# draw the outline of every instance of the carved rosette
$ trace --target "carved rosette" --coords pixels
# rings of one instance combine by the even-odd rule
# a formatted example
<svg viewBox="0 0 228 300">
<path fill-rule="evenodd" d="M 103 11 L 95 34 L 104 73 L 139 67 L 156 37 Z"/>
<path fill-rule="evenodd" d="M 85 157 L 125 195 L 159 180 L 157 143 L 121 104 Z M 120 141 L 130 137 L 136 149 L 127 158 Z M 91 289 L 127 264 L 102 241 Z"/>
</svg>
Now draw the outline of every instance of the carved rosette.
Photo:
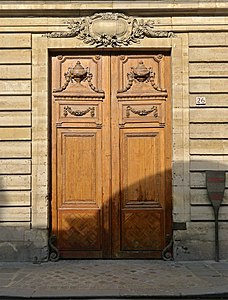
<svg viewBox="0 0 228 300">
<path fill-rule="evenodd" d="M 96 47 L 116 47 L 127 46 L 133 43 L 139 43 L 141 39 L 146 38 L 167 38 L 173 36 L 173 32 L 163 31 L 156 31 L 154 28 L 154 20 L 147 20 L 147 21 L 135 19 L 127 16 L 121 13 L 115 13 L 107 12 L 105 13 L 97 13 L 90 17 L 82 18 L 74 20 L 67 21 L 69 31 L 56 32 L 48 33 L 47 36 L 49 38 L 67 38 L 76 37 L 81 40 L 82 40 L 87 44 L 93 45 Z"/>
</svg>

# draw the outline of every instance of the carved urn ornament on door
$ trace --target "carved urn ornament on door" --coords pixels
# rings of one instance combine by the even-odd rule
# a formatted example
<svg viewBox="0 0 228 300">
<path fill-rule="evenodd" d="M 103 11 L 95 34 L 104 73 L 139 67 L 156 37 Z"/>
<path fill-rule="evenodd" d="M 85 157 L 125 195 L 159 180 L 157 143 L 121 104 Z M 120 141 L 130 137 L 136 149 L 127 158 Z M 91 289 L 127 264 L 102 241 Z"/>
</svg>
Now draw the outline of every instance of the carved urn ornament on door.
<svg viewBox="0 0 228 300">
<path fill-rule="evenodd" d="M 55 89 L 54 90 L 53 92 L 55 93 L 64 91 L 68 86 L 70 82 L 71 83 L 75 84 L 73 86 L 74 90 L 76 88 L 81 89 L 85 88 L 82 84 L 83 81 L 87 81 L 92 91 L 103 94 L 104 93 L 103 91 L 98 89 L 93 85 L 92 80 L 93 75 L 90 73 L 88 68 L 85 68 L 82 66 L 80 61 L 77 61 L 75 66 L 73 67 L 69 67 L 67 72 L 64 74 L 65 80 L 65 81 L 64 85 L 59 88 Z"/>
<path fill-rule="evenodd" d="M 126 87 L 117 91 L 119 93 L 123 93 L 127 91 L 132 87 L 133 83 L 133 82 L 141 84 L 141 86 L 136 87 L 140 90 L 142 88 L 142 84 L 146 83 L 150 83 L 153 90 L 160 92 L 166 92 L 166 89 L 163 89 L 158 86 L 155 82 L 155 74 L 150 66 L 148 69 L 144 64 L 143 61 L 139 61 L 138 65 L 135 67 L 131 67 L 131 72 L 127 73 L 127 78 L 128 82 Z M 159 60 L 157 57 L 158 63 L 159 61 Z M 160 59 L 162 59 L 162 55 L 161 57 Z"/>
<path fill-rule="evenodd" d="M 107 12 L 105 13 L 97 13 L 90 17 L 80 18 L 73 20 L 67 21 L 69 31 L 56 32 L 48 33 L 47 36 L 49 38 L 70 38 L 75 37 L 83 41 L 87 44 L 93 45 L 97 47 L 116 47 L 127 46 L 133 43 L 139 43 L 141 39 L 146 38 L 168 38 L 173 36 L 173 32 L 155 30 L 154 28 L 155 20 L 139 20 L 136 18 L 129 17 L 121 13 L 117 13 Z"/>
</svg>

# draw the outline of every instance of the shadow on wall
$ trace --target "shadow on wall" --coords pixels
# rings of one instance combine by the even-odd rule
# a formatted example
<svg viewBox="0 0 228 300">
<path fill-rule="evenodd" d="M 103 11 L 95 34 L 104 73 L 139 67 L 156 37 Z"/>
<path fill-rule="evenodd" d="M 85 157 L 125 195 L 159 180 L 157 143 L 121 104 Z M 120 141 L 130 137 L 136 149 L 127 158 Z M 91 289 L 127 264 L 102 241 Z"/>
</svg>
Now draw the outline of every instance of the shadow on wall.
<svg viewBox="0 0 228 300">
<path fill-rule="evenodd" d="M 59 224 L 59 231 L 55 233 L 57 237 L 57 248 L 60 248 L 62 257 L 77 258 L 85 258 L 102 257 L 102 250 L 105 257 L 124 258 L 140 258 L 137 253 L 141 252 L 141 258 L 151 258 L 154 253 L 154 258 L 159 258 L 156 253 L 160 253 L 168 243 L 167 234 L 173 230 L 174 245 L 173 252 L 175 260 L 189 260 L 214 259 L 214 216 L 212 206 L 208 199 L 206 187 L 206 175 L 205 170 L 228 170 L 226 161 L 197 160 L 193 158 L 190 163 L 190 173 L 186 172 L 189 168 L 188 164 L 177 162 L 173 164 L 172 181 L 173 207 L 168 200 L 171 192 L 165 182 L 169 182 L 170 170 L 141 178 L 140 177 L 148 166 L 136 166 L 133 175 L 126 174 L 122 176 L 121 186 L 118 192 L 109 199 L 109 209 L 104 205 L 98 209 L 94 200 L 88 202 L 87 200 L 75 201 L 79 194 L 88 193 L 88 189 L 93 190 L 89 183 L 84 190 L 80 184 L 81 191 L 77 191 L 77 176 L 71 184 L 75 183 L 73 192 L 66 189 L 66 196 L 62 202 L 66 204 L 65 209 L 60 209 L 58 213 Z M 228 193 L 226 189 L 224 199 L 220 211 L 220 258 L 227 258 L 228 236 L 227 230 L 228 222 Z M 173 224 L 169 223 L 171 217 Z M 226 179 L 226 187 L 228 187 L 228 183 Z M 140 168 L 144 168 L 143 172 Z"/>
<path fill-rule="evenodd" d="M 206 170 L 221 171 L 228 171 L 228 161 L 226 156 L 215 157 L 217 160 L 214 159 L 208 160 L 208 156 L 204 158 L 203 156 L 191 156 L 190 166 L 185 165 L 186 169 L 190 169 L 189 180 L 190 189 L 188 187 L 182 197 L 187 198 L 184 202 L 186 215 L 182 217 L 180 211 L 179 205 L 181 196 L 177 185 L 177 194 L 174 190 L 174 208 L 173 213 L 174 217 L 174 221 L 181 221 L 186 218 L 186 230 L 174 230 L 174 242 L 175 240 L 174 255 L 176 260 L 211 259 L 215 259 L 215 236 L 214 211 L 207 195 L 206 182 Z M 227 249 L 228 245 L 227 241 L 228 237 L 227 225 L 228 215 L 228 190 L 226 189 L 222 204 L 219 211 L 219 232 L 220 258 L 227 258 Z M 228 187 L 228 181 L 226 172 L 226 188 Z M 175 170 L 174 172 L 174 183 L 175 181 Z M 180 181 L 175 182 L 179 185 Z M 177 169 L 179 165 L 177 162 Z"/>
<path fill-rule="evenodd" d="M 17 239 L 17 231 L 15 227 L 13 227 L 11 223 L 10 212 L 14 199 L 10 199 L 9 194 L 5 185 L 7 181 L 4 181 L 4 175 L 1 175 L 0 178 L 0 227 L 1 225 L 0 232 L 1 232 L 0 237 L 0 259 L 1 261 L 8 260 L 8 256 L 15 257 L 15 253 L 17 252 L 15 244 L 15 239 Z"/>
<path fill-rule="evenodd" d="M 8 199 L 6 188 L 4 180 L 5 175 L 1 175 L 0 178 L 0 224 L 2 227 L 2 224 L 6 221 L 5 216 L 6 211 L 6 207 L 8 207 L 10 202 L 10 199 Z M 0 234 L 0 241 L 2 241 L 2 237 Z"/>
<path fill-rule="evenodd" d="M 136 170 L 130 179 L 123 176 L 122 185 L 118 193 L 113 195 L 109 201 L 109 205 L 113 202 L 112 209 L 107 210 L 106 205 L 97 209 L 94 201 L 90 201 L 89 208 L 85 207 L 85 201 L 80 202 L 82 208 L 63 210 L 59 213 L 61 224 L 57 237 L 58 248 L 62 244 L 64 249 L 75 248 L 80 257 L 88 257 L 93 251 L 96 256 L 101 258 L 100 249 L 104 246 L 107 256 L 111 257 L 111 249 L 117 244 L 124 253 L 130 251 L 134 252 L 141 251 L 145 254 L 152 248 L 155 252 L 163 249 L 168 242 L 166 238 L 161 239 L 165 232 L 173 229 L 168 221 L 164 222 L 166 213 L 172 215 L 174 231 L 174 256 L 176 260 L 214 259 L 214 219 L 213 210 L 207 196 L 205 181 L 205 170 L 227 170 L 228 161 L 197 160 L 193 156 L 190 166 L 190 177 L 188 173 L 189 165 L 179 162 L 173 163 L 172 180 L 173 206 L 170 211 L 166 207 L 164 198 L 171 193 L 164 188 L 164 180 L 170 172 L 160 173 L 151 176 L 149 170 L 146 177 L 140 177 L 140 166 L 133 166 Z M 18 213 L 23 204 L 18 202 L 14 195 L 23 191 L 6 192 L 6 182 L 3 174 L 0 178 L 0 224 L 1 228 L 0 243 L 0 260 L 4 261 L 21 260 L 33 260 L 36 255 L 39 262 L 46 260 L 47 250 L 38 245 L 46 245 L 46 236 L 44 230 L 27 228 L 23 223 L 13 222 L 13 211 Z M 220 220 L 219 229 L 220 235 L 220 258 L 227 259 L 228 237 L 228 189 L 226 189 L 219 216 Z M 77 187 L 78 177 L 74 176 L 75 190 L 77 195 Z M 127 179 L 129 186 L 125 189 L 124 184 Z M 112 201 L 121 197 L 121 205 L 118 201 Z M 89 183 L 84 188 L 89 189 Z M 225 186 L 228 187 L 228 179 Z M 142 211 L 138 207 L 143 207 Z M 111 221 L 113 225 L 111 230 Z"/>
<path fill-rule="evenodd" d="M 30 227 L 29 217 L 30 207 L 30 191 L 26 190 L 26 191 L 18 185 L 20 174 L 11 176 L 1 174 L 0 179 L 0 261 L 32 261 L 36 255 L 40 260 L 44 260 L 47 255 L 47 230 L 37 230 Z M 9 185 L 7 185 L 9 181 Z"/>
</svg>

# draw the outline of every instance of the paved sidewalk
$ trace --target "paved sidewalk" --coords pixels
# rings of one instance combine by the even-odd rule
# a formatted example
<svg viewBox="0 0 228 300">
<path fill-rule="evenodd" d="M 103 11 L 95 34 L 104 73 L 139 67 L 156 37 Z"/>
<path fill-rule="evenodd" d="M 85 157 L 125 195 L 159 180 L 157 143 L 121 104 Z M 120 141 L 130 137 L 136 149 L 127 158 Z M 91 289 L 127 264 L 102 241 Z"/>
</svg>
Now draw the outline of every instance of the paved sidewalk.
<svg viewBox="0 0 228 300">
<path fill-rule="evenodd" d="M 208 261 L 180 262 L 168 262 L 153 260 L 64 260 L 57 262 L 49 262 L 40 264 L 24 263 L 0 263 L 0 298 L 17 296 L 30 298 L 41 297 L 46 297 L 49 299 L 53 297 L 91 298 L 144 297 L 190 296 L 203 296 L 207 295 L 224 296 L 228 297 L 228 261 L 222 261 L 218 262 Z"/>
</svg>

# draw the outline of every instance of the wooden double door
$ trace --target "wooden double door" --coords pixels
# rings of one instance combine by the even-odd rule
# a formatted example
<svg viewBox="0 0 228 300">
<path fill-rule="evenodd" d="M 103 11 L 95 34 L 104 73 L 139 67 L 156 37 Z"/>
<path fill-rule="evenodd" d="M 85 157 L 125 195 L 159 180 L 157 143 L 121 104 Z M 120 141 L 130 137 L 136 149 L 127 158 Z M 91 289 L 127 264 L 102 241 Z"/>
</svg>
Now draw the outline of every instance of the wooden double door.
<svg viewBox="0 0 228 300">
<path fill-rule="evenodd" d="M 172 232 L 171 207 L 171 135 L 170 112 L 170 54 L 162 53 L 131 52 L 127 53 L 110 53 L 104 52 L 72 53 L 52 56 L 52 205 L 52 231 L 57 237 L 57 247 L 62 258 L 161 258 L 162 251 L 168 242 Z"/>
</svg>

